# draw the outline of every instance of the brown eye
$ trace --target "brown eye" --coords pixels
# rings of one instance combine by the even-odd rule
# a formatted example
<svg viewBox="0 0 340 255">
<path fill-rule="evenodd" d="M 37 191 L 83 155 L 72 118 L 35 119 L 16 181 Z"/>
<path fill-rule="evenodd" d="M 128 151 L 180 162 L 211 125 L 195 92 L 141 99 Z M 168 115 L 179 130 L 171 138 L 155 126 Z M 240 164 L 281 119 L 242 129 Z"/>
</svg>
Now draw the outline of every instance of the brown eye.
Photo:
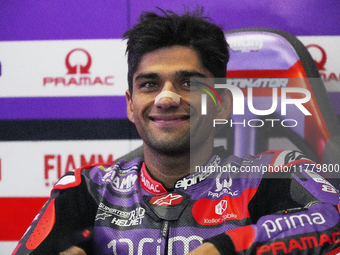
<svg viewBox="0 0 340 255">
<path fill-rule="evenodd" d="M 153 82 L 144 82 L 146 83 L 142 83 L 140 87 L 143 88 L 153 88 L 157 86 L 157 84 Z"/>
<path fill-rule="evenodd" d="M 188 87 L 192 86 L 191 85 L 191 84 L 190 80 L 183 82 L 183 86 Z"/>
</svg>

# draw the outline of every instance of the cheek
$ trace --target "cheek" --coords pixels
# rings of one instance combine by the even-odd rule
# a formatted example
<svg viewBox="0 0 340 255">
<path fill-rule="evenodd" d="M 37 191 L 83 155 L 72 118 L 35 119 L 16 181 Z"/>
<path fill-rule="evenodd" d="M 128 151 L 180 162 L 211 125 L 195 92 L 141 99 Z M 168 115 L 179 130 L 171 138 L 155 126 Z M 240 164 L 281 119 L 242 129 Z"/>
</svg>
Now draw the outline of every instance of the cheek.
<svg viewBox="0 0 340 255">
<path fill-rule="evenodd" d="M 209 95 L 208 94 L 205 100 L 207 101 L 203 102 L 200 93 L 199 95 L 191 96 L 190 99 L 190 103 L 191 109 L 195 111 L 200 117 L 205 118 L 214 117 L 216 116 L 219 105 L 215 105 L 214 101 L 211 99 Z M 205 114 L 202 114 L 202 108 L 204 113 L 205 111 Z M 219 102 L 216 103 L 220 104 Z"/>
<path fill-rule="evenodd" d="M 128 115 L 129 120 L 135 124 L 142 121 L 140 120 L 142 119 L 146 109 L 147 108 L 143 98 L 139 97 L 137 97 L 133 99 L 132 103 L 129 104 L 129 108 Z"/>
</svg>

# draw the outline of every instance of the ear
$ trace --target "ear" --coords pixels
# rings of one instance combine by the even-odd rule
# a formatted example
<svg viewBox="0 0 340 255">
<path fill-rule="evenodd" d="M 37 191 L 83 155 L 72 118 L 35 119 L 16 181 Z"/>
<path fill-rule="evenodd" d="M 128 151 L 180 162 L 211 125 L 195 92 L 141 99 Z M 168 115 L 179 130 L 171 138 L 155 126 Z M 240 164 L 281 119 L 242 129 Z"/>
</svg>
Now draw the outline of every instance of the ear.
<svg viewBox="0 0 340 255">
<path fill-rule="evenodd" d="M 217 118 L 224 119 L 228 119 L 230 116 L 232 111 L 233 99 L 232 94 L 229 89 L 224 89 L 220 95 L 220 99 L 221 97 L 222 104 L 218 111 L 217 116 Z"/>
<path fill-rule="evenodd" d="M 129 90 L 127 90 L 125 94 L 126 98 L 127 106 L 127 116 L 129 120 L 133 123 L 134 123 L 133 109 L 132 96 L 133 95 L 131 95 Z"/>
</svg>

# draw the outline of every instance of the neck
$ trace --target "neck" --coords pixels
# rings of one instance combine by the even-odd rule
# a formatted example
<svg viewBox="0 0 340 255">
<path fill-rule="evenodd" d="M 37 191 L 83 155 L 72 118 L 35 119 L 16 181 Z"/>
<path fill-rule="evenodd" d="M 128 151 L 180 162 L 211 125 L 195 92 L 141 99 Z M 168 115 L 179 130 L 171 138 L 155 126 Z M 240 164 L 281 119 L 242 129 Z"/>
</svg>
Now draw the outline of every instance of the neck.
<svg viewBox="0 0 340 255">
<path fill-rule="evenodd" d="M 163 184 L 165 188 L 170 189 L 174 188 L 176 182 L 180 179 L 190 174 L 190 170 L 195 171 L 195 169 L 190 169 L 190 162 L 195 162 L 194 165 L 201 166 L 205 165 L 210 158 L 212 154 L 213 146 L 203 146 L 205 150 L 196 150 L 191 152 L 179 153 L 175 155 L 163 153 L 148 146 L 145 143 L 143 147 L 144 151 L 144 160 L 151 177 Z"/>
</svg>

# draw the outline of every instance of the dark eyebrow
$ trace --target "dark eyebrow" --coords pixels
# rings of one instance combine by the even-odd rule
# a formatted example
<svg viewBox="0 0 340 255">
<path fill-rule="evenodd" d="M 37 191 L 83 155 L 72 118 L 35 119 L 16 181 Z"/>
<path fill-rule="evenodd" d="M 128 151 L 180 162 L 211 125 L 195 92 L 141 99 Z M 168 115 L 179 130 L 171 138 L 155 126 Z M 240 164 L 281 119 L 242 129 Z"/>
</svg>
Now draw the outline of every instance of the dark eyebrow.
<svg viewBox="0 0 340 255">
<path fill-rule="evenodd" d="M 199 78 L 207 78 L 205 77 L 207 76 L 202 73 L 195 70 L 180 70 L 175 72 L 175 77 L 180 78 L 198 77 Z M 147 72 L 145 73 L 141 73 L 136 76 L 134 80 L 135 81 L 137 81 L 143 79 L 160 79 L 160 75 L 157 73 L 151 73 L 153 72 L 147 73 Z"/>
<path fill-rule="evenodd" d="M 205 77 L 207 76 L 202 73 L 195 70 L 180 70 L 175 73 L 175 76 L 179 78 L 195 77 L 200 78 L 207 78 Z"/>
<path fill-rule="evenodd" d="M 137 75 L 134 80 L 137 81 L 141 79 L 158 79 L 160 78 L 159 74 L 155 73 L 142 73 L 138 75 Z"/>
</svg>

